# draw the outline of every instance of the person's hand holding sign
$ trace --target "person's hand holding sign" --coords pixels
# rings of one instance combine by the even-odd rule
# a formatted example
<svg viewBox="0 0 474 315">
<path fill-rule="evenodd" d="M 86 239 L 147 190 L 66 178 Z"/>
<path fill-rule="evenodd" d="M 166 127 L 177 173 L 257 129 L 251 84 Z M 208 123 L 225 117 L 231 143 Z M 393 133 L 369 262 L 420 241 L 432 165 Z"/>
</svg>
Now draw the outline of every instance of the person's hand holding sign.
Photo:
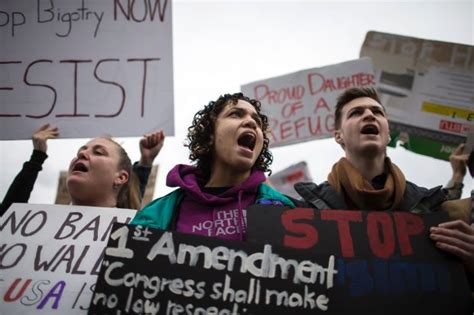
<svg viewBox="0 0 474 315">
<path fill-rule="evenodd" d="M 474 277 L 474 228 L 461 220 L 457 220 L 455 221 L 445 222 L 440 224 L 436 227 L 431 227 L 430 236 L 436 243 L 436 247 L 460 257 L 463 261 L 467 271 Z"/>
</svg>

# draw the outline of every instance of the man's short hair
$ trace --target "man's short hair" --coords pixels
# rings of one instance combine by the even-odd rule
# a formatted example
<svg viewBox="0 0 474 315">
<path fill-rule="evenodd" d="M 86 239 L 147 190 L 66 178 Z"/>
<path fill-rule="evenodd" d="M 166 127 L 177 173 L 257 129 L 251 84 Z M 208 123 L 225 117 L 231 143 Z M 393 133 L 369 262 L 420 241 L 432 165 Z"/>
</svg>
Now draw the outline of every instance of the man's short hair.
<svg viewBox="0 0 474 315">
<path fill-rule="evenodd" d="M 371 87 L 366 88 L 356 87 L 357 88 L 352 88 L 345 90 L 342 94 L 338 96 L 336 105 L 335 110 L 335 128 L 336 130 L 340 129 L 342 117 L 341 116 L 343 107 L 350 102 L 355 99 L 363 97 L 368 97 L 376 101 L 381 104 L 379 97 L 375 89 Z"/>
</svg>

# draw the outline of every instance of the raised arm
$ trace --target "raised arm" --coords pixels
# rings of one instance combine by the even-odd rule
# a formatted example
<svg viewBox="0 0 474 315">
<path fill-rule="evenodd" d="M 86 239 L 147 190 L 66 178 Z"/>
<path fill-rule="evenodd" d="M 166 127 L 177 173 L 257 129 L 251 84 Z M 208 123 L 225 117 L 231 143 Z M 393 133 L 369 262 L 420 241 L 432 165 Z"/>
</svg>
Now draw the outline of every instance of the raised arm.
<svg viewBox="0 0 474 315">
<path fill-rule="evenodd" d="M 47 151 L 47 140 L 57 137 L 59 134 L 59 129 L 56 127 L 50 126 L 50 124 L 45 124 L 35 131 L 32 137 L 34 151 L 33 151 L 29 161 L 24 162 L 22 170 L 17 175 L 10 186 L 0 206 L 0 216 L 4 214 L 11 204 L 17 202 L 26 203 L 29 199 L 39 172 L 42 170 L 42 165 L 48 156 L 46 153 Z"/>
<path fill-rule="evenodd" d="M 460 144 L 451 154 L 449 158 L 452 170 L 452 176 L 445 188 L 448 192 L 448 200 L 460 199 L 462 194 L 462 190 L 464 186 L 463 181 L 466 174 L 466 166 L 468 158 L 468 154 L 463 154 L 464 144 Z"/>
<path fill-rule="evenodd" d="M 151 170 L 152 165 L 154 160 L 161 150 L 164 144 L 165 137 L 163 132 L 164 131 L 160 130 L 149 134 L 146 134 L 140 139 L 139 144 L 140 152 L 141 154 L 139 162 L 134 164 L 134 168 L 133 169 L 136 175 L 138 176 L 141 196 L 143 196 L 145 191 L 148 180 Z"/>
</svg>

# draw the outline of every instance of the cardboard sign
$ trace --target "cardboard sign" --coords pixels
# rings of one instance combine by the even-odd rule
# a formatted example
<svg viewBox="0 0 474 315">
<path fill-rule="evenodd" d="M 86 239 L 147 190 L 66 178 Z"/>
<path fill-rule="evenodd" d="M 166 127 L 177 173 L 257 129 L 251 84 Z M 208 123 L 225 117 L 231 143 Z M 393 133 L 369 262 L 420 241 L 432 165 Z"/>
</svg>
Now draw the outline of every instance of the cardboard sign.
<svg viewBox="0 0 474 315">
<path fill-rule="evenodd" d="M 247 233 L 248 240 L 257 242 L 262 240 L 275 246 L 283 246 L 299 250 L 309 257 L 313 257 L 334 255 L 336 260 L 335 292 L 341 291 L 341 295 L 331 299 L 329 310 L 344 310 L 344 314 L 354 313 L 377 314 L 472 314 L 470 294 L 463 266 L 458 259 L 448 255 L 435 247 L 429 236 L 429 228 L 447 219 L 447 213 L 437 213 L 426 215 L 418 215 L 406 212 L 390 212 L 378 211 L 370 212 L 346 210 L 325 210 L 319 211 L 309 208 L 286 209 L 280 206 L 268 206 L 256 205 L 249 208 L 247 213 L 248 225 Z"/>
<path fill-rule="evenodd" d="M 323 257 L 319 260 L 312 261 L 283 249 L 276 250 L 270 245 L 261 245 L 232 241 L 226 241 L 202 236 L 174 233 L 133 225 L 115 224 L 105 254 L 100 273 L 88 314 L 263 314 L 270 314 L 278 310 L 291 314 L 297 311 L 303 314 L 311 314 L 326 310 L 332 305 L 328 294 L 335 285 L 335 262 L 333 256 Z"/>
<path fill-rule="evenodd" d="M 0 36 L 2 47 L 0 54 L 0 139 L 28 139 L 39 126 L 47 122 L 60 127 L 60 138 L 87 138 L 107 134 L 117 137 L 138 136 L 160 129 L 170 136 L 174 135 L 171 0 L 132 1 L 128 0 L 100 1 L 84 0 L 4 0 L 0 6 Z"/>
<path fill-rule="evenodd" d="M 420 261 L 416 255 L 378 259 L 358 253 L 354 259 L 340 255 L 337 226 L 331 224 L 325 229 L 318 230 L 321 239 L 326 238 L 335 240 L 324 244 L 329 246 L 300 250 L 284 248 L 277 245 L 248 242 L 225 241 L 201 236 L 168 232 L 140 226 L 115 224 L 105 254 L 98 280 L 88 314 L 279 314 L 398 314 L 404 313 L 431 314 L 469 314 L 470 298 L 462 265 L 442 255 L 429 253 Z M 416 251 L 425 249 L 414 233 L 412 224 L 407 224 L 408 241 L 401 246 L 411 246 Z M 259 222 L 267 222 L 265 230 L 273 230 L 273 222 L 265 217 Z M 265 242 L 276 238 L 267 235 Z M 358 238 L 353 235 L 353 240 L 358 243 Z M 275 225 L 276 236 L 280 232 Z"/>
<path fill-rule="evenodd" d="M 105 245 L 114 222 L 129 222 L 136 212 L 135 210 L 107 208 L 51 205 L 13 204 L 0 219 L 0 314 L 86 314 L 95 285 Z"/>
<path fill-rule="evenodd" d="M 294 198 L 299 199 L 300 197 L 293 187 L 295 183 L 300 182 L 308 182 L 312 181 L 312 179 L 306 162 L 303 161 L 292 165 L 278 172 L 272 174 L 268 179 L 272 187 L 284 194 L 290 196 Z"/>
<path fill-rule="evenodd" d="M 353 87 L 366 87 L 376 85 L 370 58 L 355 60 L 319 68 L 315 68 L 246 84 L 241 87 L 242 92 L 249 97 L 260 101 L 264 112 L 269 116 L 270 132 L 270 145 L 274 147 L 329 137 L 333 137 L 334 125 L 334 107 L 336 103 L 336 97 L 346 89 Z"/>
<path fill-rule="evenodd" d="M 474 46 L 430 40 L 371 31 L 367 34 L 360 53 L 360 57 L 371 57 L 373 62 L 376 75 L 377 85 L 381 94 L 382 103 L 386 106 L 391 124 L 392 139 L 402 134 L 405 147 L 414 152 L 442 159 L 448 160 L 449 155 L 459 143 L 465 142 L 467 133 L 474 127 Z"/>
</svg>

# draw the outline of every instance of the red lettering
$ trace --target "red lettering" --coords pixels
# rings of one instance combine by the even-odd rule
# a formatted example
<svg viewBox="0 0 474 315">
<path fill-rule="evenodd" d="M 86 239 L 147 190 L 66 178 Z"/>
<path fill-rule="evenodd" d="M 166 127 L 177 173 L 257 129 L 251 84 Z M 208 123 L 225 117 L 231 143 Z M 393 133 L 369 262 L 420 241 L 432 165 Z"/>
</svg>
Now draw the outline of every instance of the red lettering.
<svg viewBox="0 0 474 315">
<path fill-rule="evenodd" d="M 369 244 L 372 252 L 376 257 L 387 259 L 394 253 L 395 247 L 395 240 L 392 220 L 390 214 L 385 212 L 370 212 L 367 216 L 367 232 L 369 240 Z"/>
<path fill-rule="evenodd" d="M 369 85 L 374 85 L 376 84 L 375 80 L 375 76 L 371 74 L 363 74 L 363 78 L 366 80 L 362 80 L 361 84 L 362 86 Z"/>
<path fill-rule="evenodd" d="M 296 208 L 284 212 L 281 217 L 282 224 L 288 232 L 291 232 L 299 236 L 285 235 L 283 241 L 283 245 L 288 247 L 302 249 L 307 249 L 313 247 L 318 241 L 318 233 L 315 227 L 310 223 L 297 223 L 294 221 L 301 220 L 312 220 L 314 217 L 314 210 L 309 208 Z"/>
<path fill-rule="evenodd" d="M 301 138 L 300 133 L 300 129 L 304 127 L 306 127 L 307 117 L 302 117 L 298 119 L 294 122 L 295 132 L 296 130 L 296 136 L 298 139 Z"/>
<path fill-rule="evenodd" d="M 269 135 L 271 142 L 276 142 L 289 141 L 297 139 L 305 139 L 316 136 L 332 135 L 334 128 L 334 115 L 330 114 L 323 116 L 317 115 L 315 116 L 304 116 L 294 120 L 290 119 L 280 122 L 274 119 L 271 119 L 269 124 L 271 128 L 270 135 Z"/>
<path fill-rule="evenodd" d="M 334 83 L 332 79 L 328 79 L 324 81 L 323 89 L 325 93 L 329 88 L 329 91 L 333 91 L 337 89 L 335 84 Z"/>
<path fill-rule="evenodd" d="M 265 99 L 269 94 L 269 89 L 267 85 L 265 84 L 259 84 L 254 87 L 254 91 L 255 99 L 259 101 L 261 101 Z M 260 92 L 263 88 L 263 92 L 261 95 Z M 271 100 L 267 103 L 271 104 Z"/>
<path fill-rule="evenodd" d="M 336 221 L 337 223 L 342 256 L 348 258 L 354 257 L 354 251 L 352 237 L 350 231 L 350 227 L 349 222 L 361 222 L 362 218 L 361 211 L 340 210 L 336 211 L 332 210 L 321 210 L 321 220 L 327 220 Z"/>
<path fill-rule="evenodd" d="M 261 101 L 268 103 L 269 105 L 276 104 L 282 104 L 289 101 L 300 100 L 304 95 L 305 91 L 304 86 L 300 85 L 289 87 L 284 87 L 277 90 L 272 90 L 265 84 L 259 84 L 254 87 L 254 91 L 255 99 Z"/>
<path fill-rule="evenodd" d="M 325 119 L 325 127 L 328 132 L 334 132 L 335 128 L 335 118 L 334 114 L 328 114 Z"/>
<path fill-rule="evenodd" d="M 288 118 L 292 116 L 299 110 L 305 107 L 304 106 L 301 102 L 297 102 L 295 103 L 288 103 L 283 106 L 281 112 L 281 116 L 284 118 Z"/>
<path fill-rule="evenodd" d="M 311 96 L 312 95 L 314 95 L 318 93 L 322 90 L 324 81 L 325 80 L 324 76 L 318 73 L 312 73 L 308 74 L 308 84 Z"/>
<path fill-rule="evenodd" d="M 30 279 L 26 280 L 22 287 L 21 287 L 15 296 L 12 296 L 13 292 L 16 288 L 18 284 L 21 280 L 21 278 L 18 278 L 12 283 L 4 296 L 4 301 L 7 302 L 12 302 L 18 299 L 22 296 L 32 280 Z"/>
<path fill-rule="evenodd" d="M 290 120 L 285 120 L 287 121 L 282 122 L 279 127 L 280 133 L 280 140 L 283 141 L 288 138 L 293 137 L 294 134 L 292 133 L 293 129 Z"/>
<path fill-rule="evenodd" d="M 298 170 L 290 174 L 283 179 L 285 183 L 293 183 L 303 179 L 304 177 L 304 173 L 302 170 Z"/>
<path fill-rule="evenodd" d="M 423 232 L 424 226 L 423 220 L 420 217 L 410 213 L 400 212 L 396 212 L 392 215 L 394 215 L 395 223 L 397 231 L 400 250 L 401 255 L 405 256 L 413 253 L 413 249 L 410 240 L 410 236 L 421 234 Z"/>
<path fill-rule="evenodd" d="M 316 136 L 322 133 L 320 118 L 321 120 L 321 116 L 316 116 L 318 117 L 308 117 L 309 131 L 312 136 Z M 314 126 L 313 124 L 314 122 Z"/>
<path fill-rule="evenodd" d="M 330 92 L 338 90 L 341 90 L 353 87 L 369 85 L 375 85 L 375 77 L 371 74 L 361 73 L 357 73 L 352 75 L 339 77 L 331 78 L 326 79 L 322 74 L 316 73 L 309 73 L 308 76 L 308 82 L 309 88 L 311 95 L 315 95 L 321 92 Z"/>
<path fill-rule="evenodd" d="M 445 130 L 457 133 L 461 133 L 463 129 L 463 125 L 460 123 L 445 120 L 441 120 L 439 125 L 439 129 L 441 130 Z"/>
<path fill-rule="evenodd" d="M 329 112 L 331 111 L 324 98 L 322 96 L 317 102 L 314 110 L 313 113 L 316 114 L 319 108 L 323 108 L 327 110 Z"/>
</svg>

